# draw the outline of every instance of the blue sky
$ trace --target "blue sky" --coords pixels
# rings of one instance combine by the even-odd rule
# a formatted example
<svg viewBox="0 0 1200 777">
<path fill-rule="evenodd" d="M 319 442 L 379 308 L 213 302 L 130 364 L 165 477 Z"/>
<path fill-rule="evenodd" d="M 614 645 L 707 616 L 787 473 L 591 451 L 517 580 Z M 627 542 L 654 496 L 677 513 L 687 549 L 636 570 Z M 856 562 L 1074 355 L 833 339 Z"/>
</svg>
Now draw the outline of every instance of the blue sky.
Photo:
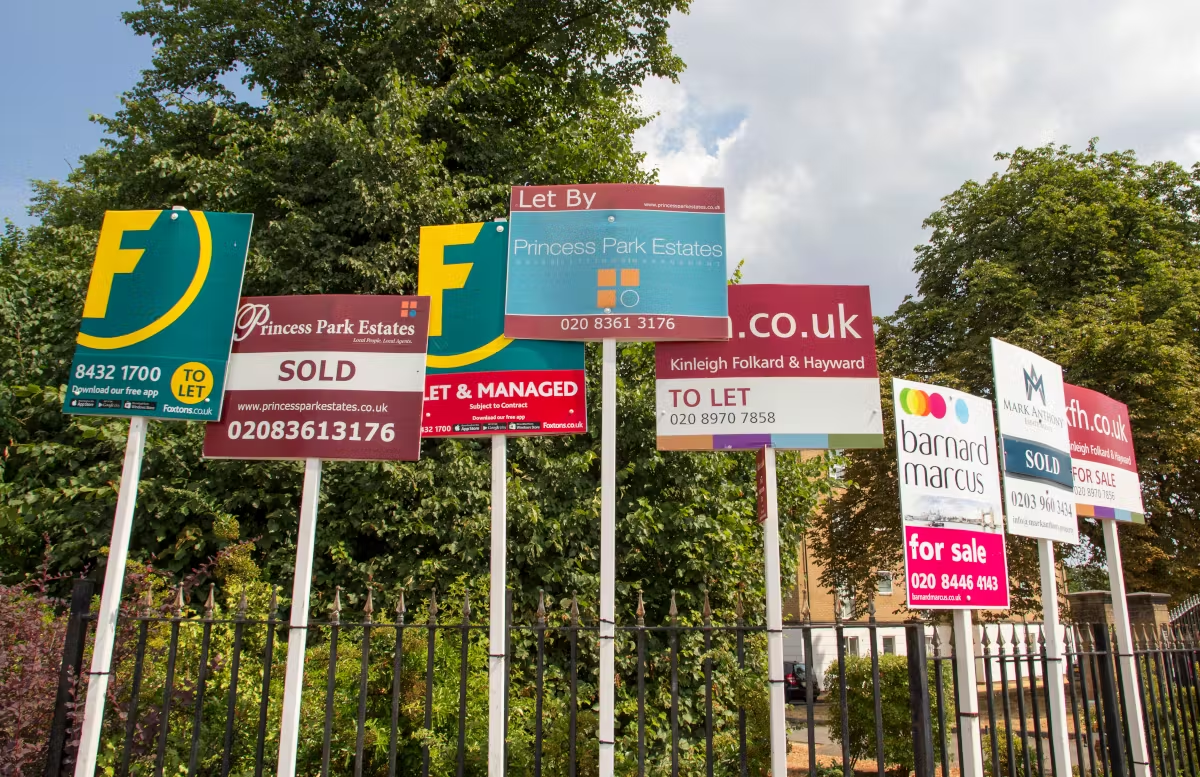
<svg viewBox="0 0 1200 777">
<path fill-rule="evenodd" d="M 149 66 L 152 50 L 149 40 L 137 37 L 120 19 L 120 12 L 137 6 L 135 0 L 7 0 L 0 15 L 0 104 L 5 118 L 0 123 L 0 217 L 23 225 L 30 221 L 25 211 L 29 195 L 28 179 L 63 179 L 79 156 L 98 148 L 101 136 L 100 127 L 88 119 L 92 113 L 111 115 L 119 108 L 119 95 L 138 81 L 141 70 Z"/>
</svg>

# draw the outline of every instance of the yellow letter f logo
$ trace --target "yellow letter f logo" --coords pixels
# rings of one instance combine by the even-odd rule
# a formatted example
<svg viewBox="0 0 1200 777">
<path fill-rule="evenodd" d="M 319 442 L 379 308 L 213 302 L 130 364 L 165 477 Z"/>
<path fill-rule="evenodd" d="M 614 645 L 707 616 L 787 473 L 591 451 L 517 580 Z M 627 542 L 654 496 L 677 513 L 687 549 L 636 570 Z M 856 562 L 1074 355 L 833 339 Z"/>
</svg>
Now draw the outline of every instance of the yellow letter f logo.
<svg viewBox="0 0 1200 777">
<path fill-rule="evenodd" d="M 469 224 L 421 227 L 420 233 L 418 277 L 418 295 L 429 296 L 431 300 L 429 320 L 429 337 L 442 336 L 443 291 L 464 288 L 474 263 L 444 264 L 444 249 L 448 246 L 474 243 L 482 228 L 482 223 Z"/>
<path fill-rule="evenodd" d="M 128 274 L 134 271 L 145 249 L 121 249 L 122 235 L 128 231 L 145 231 L 151 228 L 162 211 L 139 211 L 110 211 L 106 212 L 100 233 L 93 267 L 83 311 L 83 318 L 105 318 L 115 274 Z"/>
</svg>

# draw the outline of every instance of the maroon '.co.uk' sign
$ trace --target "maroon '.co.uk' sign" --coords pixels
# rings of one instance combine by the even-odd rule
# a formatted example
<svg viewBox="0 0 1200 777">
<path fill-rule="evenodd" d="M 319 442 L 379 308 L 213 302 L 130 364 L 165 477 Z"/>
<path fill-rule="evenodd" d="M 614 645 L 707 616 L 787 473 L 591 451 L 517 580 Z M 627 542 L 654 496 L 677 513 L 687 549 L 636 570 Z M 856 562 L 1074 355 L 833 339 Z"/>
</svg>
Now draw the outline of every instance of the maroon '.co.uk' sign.
<svg viewBox="0 0 1200 777">
<path fill-rule="evenodd" d="M 420 452 L 420 428 L 428 331 L 429 297 L 324 295 L 243 298 L 238 312 L 221 422 L 207 425 L 203 451 L 206 457 L 256 459 L 417 460 Z"/>
</svg>

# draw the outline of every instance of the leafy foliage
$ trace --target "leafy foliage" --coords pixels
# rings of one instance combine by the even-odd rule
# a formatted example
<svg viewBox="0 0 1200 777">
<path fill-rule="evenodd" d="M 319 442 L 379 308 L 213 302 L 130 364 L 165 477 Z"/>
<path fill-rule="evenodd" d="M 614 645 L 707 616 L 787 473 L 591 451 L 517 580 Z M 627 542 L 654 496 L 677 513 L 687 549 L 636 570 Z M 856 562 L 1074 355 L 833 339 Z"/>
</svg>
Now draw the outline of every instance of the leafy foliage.
<svg viewBox="0 0 1200 777">
<path fill-rule="evenodd" d="M 62 648 L 67 618 L 54 612 L 57 603 L 38 593 L 30 593 L 18 587 L 0 586 L 0 746 L 4 753 L 0 769 L 0 775 L 38 774 L 44 767 L 48 746 L 46 734 L 49 730 L 57 692 Z"/>
<path fill-rule="evenodd" d="M 982 737 L 982 760 L 985 774 L 989 777 L 996 777 L 1013 773 L 1022 769 L 1025 757 L 1025 741 L 1017 732 L 1011 732 L 1001 725 L 996 727 L 995 734 L 997 745 L 994 757 L 992 746 L 992 737 L 990 733 Z M 1073 773 L 1078 770 L 1078 766 L 1072 766 Z M 1009 751 L 1010 745 L 1012 750 L 1011 759 Z M 999 769 L 993 768 L 995 764 Z"/>
<path fill-rule="evenodd" d="M 915 761 L 912 737 L 907 656 L 879 655 L 879 691 L 881 700 L 884 759 L 891 768 L 888 772 L 898 775 L 910 775 Z M 845 660 L 845 681 L 847 685 L 848 734 L 851 765 L 858 760 L 875 758 L 876 748 L 874 701 L 871 661 L 869 657 L 847 656 Z M 829 734 L 832 741 L 841 745 L 843 735 L 840 723 L 842 712 L 840 692 L 841 668 L 837 661 L 826 670 L 825 689 L 829 705 Z M 954 721 L 953 692 L 948 672 L 943 679 L 944 719 Z M 941 713 L 934 708 L 931 712 L 934 742 L 949 734 L 941 730 Z M 930 661 L 928 669 L 931 700 L 935 698 L 937 679 L 934 665 Z M 935 746 L 935 757 L 940 758 L 940 749 Z"/>
<path fill-rule="evenodd" d="M 1169 592 L 1176 600 L 1200 590 L 1200 572 L 1190 560 L 1200 549 L 1200 470 L 1195 466 L 1200 457 L 1200 332 L 1195 325 L 1200 309 L 1200 167 L 1190 172 L 1171 162 L 1140 163 L 1132 152 L 1100 153 L 1093 142 L 1083 152 L 1049 146 L 997 155 L 1008 167 L 982 184 L 970 180 L 943 200 L 942 207 L 925 221 L 931 239 L 917 249 L 918 296 L 904 301 L 894 315 L 877 320 L 881 372 L 946 385 L 989 398 L 993 395 L 989 337 L 996 336 L 1063 364 L 1066 381 L 1096 390 L 1129 404 L 1148 524 L 1120 528 L 1128 589 Z M 899 505 L 893 454 L 890 391 L 884 389 L 889 448 L 851 453 L 846 474 L 852 485 L 831 503 L 829 541 L 816 551 L 827 571 L 821 582 L 832 587 L 863 587 L 874 569 L 896 568 L 901 561 Z M 1031 541 L 1008 537 L 1015 610 L 1029 609 L 1037 602 L 1036 551 Z M 1100 525 L 1081 518 L 1081 529 L 1095 550 L 1102 547 Z"/>
</svg>

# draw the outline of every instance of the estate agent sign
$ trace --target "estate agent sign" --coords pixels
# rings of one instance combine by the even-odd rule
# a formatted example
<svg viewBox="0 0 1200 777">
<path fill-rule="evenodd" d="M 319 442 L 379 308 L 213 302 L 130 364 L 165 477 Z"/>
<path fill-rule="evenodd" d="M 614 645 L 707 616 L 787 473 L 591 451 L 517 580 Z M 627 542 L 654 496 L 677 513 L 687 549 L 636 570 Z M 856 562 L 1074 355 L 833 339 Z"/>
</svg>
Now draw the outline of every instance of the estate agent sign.
<svg viewBox="0 0 1200 777">
<path fill-rule="evenodd" d="M 507 287 L 504 333 L 511 338 L 570 340 L 695 340 L 728 338 L 724 190 L 713 188 L 614 184 L 513 187 L 511 200 Z"/>
<path fill-rule="evenodd" d="M 656 344 L 656 389 L 658 449 L 663 450 L 701 450 L 774 448 L 809 449 L 876 448 L 883 446 L 882 414 L 869 291 L 866 286 L 774 285 L 728 285 L 727 290 L 733 337 L 725 342 L 680 342 Z"/>
<path fill-rule="evenodd" d="M 425 437 L 582 433 L 587 429 L 583 342 L 514 340 L 504 336 L 504 299 L 507 256 L 507 222 L 421 227 L 418 293 L 430 297 L 430 331 L 422 430 Z"/>
<path fill-rule="evenodd" d="M 219 423 L 207 425 L 203 455 L 216 458 L 367 460 L 417 460 L 420 452 L 420 421 L 424 382 L 429 303 L 428 297 L 324 295 L 244 298 L 238 314 L 228 385 L 228 405 Z"/>
<path fill-rule="evenodd" d="M 1097 392 L 1065 383 L 1066 412 L 1071 446 L 1071 458 L 1077 515 L 1125 522 L 1144 523 L 1144 510 L 1128 411 L 1125 405 Z"/>
<path fill-rule="evenodd" d="M 897 442 L 898 468 L 905 553 L 907 604 L 912 609 L 1006 609 L 1010 602 L 992 402 L 943 387 L 893 379 Z"/>
<path fill-rule="evenodd" d="M 249 215 L 179 210 L 106 211 L 97 245 L 63 409 L 67 414 L 135 416 L 177 420 L 216 420 L 220 415 L 234 317 L 240 292 L 253 216 Z"/>
<path fill-rule="evenodd" d="M 1069 436 L 1061 366 L 1031 352 L 991 338 L 999 426 L 1002 442 L 1005 497 L 1008 531 L 1014 534 L 1072 544 L 1078 543 Z"/>
</svg>

